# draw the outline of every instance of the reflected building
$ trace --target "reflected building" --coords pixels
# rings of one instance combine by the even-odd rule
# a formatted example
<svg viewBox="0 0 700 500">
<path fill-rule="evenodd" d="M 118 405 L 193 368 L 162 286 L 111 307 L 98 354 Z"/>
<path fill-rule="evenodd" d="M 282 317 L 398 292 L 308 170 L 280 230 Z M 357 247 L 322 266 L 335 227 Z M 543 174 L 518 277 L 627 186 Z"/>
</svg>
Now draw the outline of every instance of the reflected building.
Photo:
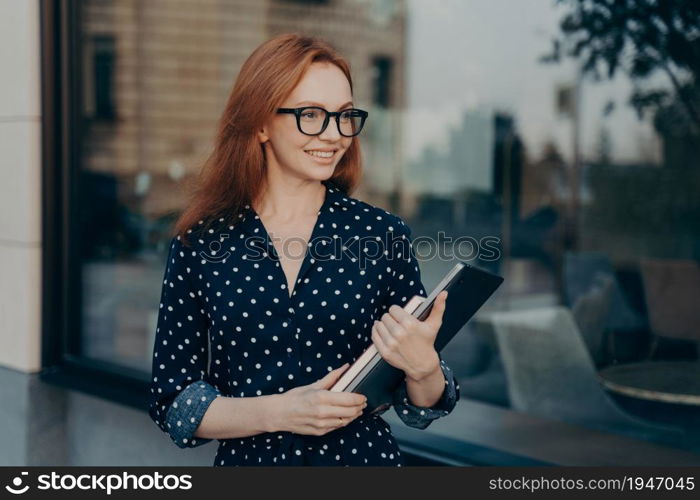
<svg viewBox="0 0 700 500">
<path fill-rule="evenodd" d="M 122 235 L 102 243 L 128 252 L 163 241 L 165 230 L 185 204 L 187 181 L 196 173 L 211 148 L 217 122 L 241 64 L 255 48 L 265 40 L 284 32 L 309 33 L 327 38 L 349 61 L 354 74 L 354 100 L 371 113 L 363 137 L 367 177 L 359 195 L 379 204 L 385 202 L 394 180 L 391 174 L 398 171 L 401 131 L 395 110 L 404 107 L 405 6 L 403 1 L 366 2 L 361 0 L 323 1 L 267 0 L 148 1 L 122 0 L 115 2 L 89 0 L 82 3 L 83 101 L 82 166 L 86 187 L 98 197 L 83 205 L 85 222 L 102 225 L 105 233 Z M 95 202 L 108 208 L 98 213 L 92 211 Z M 98 256 L 101 251 L 86 252 Z"/>
<path fill-rule="evenodd" d="M 84 300 L 83 320 L 85 353 L 93 358 L 111 360 L 143 370 L 149 368 L 163 262 L 172 225 L 187 201 L 188 187 L 213 146 L 217 123 L 240 67 L 256 47 L 274 35 L 291 32 L 319 35 L 335 46 L 351 65 L 355 103 L 371 113 L 362 136 L 366 178 L 354 195 L 380 206 L 389 206 L 401 154 L 401 133 L 398 109 L 404 107 L 405 7 L 404 0 L 372 2 L 362 0 L 320 1 L 273 0 L 151 0 L 89 1 L 81 2 L 82 52 L 82 77 L 81 184 L 83 195 L 80 205 L 82 227 L 87 231 L 82 244 Z"/>
<path fill-rule="evenodd" d="M 495 135 L 492 113 L 485 109 L 464 111 L 458 126 L 449 128 L 446 147 L 442 150 L 434 145 L 428 145 L 416 160 L 407 162 L 405 177 L 407 202 L 404 212 L 409 216 L 416 214 L 418 224 L 426 226 L 432 221 L 436 224 L 435 231 L 425 227 L 424 232 L 429 233 L 445 229 L 449 225 L 458 232 L 465 229 L 468 200 L 491 195 L 494 184 L 494 148 Z"/>
</svg>

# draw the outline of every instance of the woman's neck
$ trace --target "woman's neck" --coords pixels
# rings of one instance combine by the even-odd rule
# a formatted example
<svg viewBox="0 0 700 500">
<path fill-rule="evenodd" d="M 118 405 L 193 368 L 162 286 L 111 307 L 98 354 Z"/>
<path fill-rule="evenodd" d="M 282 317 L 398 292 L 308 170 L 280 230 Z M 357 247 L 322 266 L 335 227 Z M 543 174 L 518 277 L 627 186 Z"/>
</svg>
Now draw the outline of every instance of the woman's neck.
<svg viewBox="0 0 700 500">
<path fill-rule="evenodd" d="M 300 184 L 271 183 L 264 189 L 259 201 L 253 208 L 259 217 L 270 219 L 281 219 L 290 221 L 312 216 L 316 216 L 325 199 L 326 187 L 320 182 L 314 181 Z"/>
</svg>

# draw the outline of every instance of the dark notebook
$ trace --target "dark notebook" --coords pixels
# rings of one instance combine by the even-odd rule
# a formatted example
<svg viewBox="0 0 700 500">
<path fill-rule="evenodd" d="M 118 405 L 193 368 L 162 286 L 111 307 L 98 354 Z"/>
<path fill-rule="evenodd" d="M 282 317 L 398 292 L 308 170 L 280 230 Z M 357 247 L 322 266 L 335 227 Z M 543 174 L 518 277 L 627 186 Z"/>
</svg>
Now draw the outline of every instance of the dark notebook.
<svg viewBox="0 0 700 500">
<path fill-rule="evenodd" d="M 440 352 L 481 307 L 500 285 L 503 281 L 502 277 L 463 262 L 459 261 L 424 300 L 412 299 L 403 307 L 421 320 L 428 317 L 437 296 L 443 290 L 448 290 L 448 295 L 442 324 L 435 341 L 435 350 Z M 367 350 L 348 368 L 330 390 L 361 393 L 367 397 L 367 406 L 363 413 L 382 412 L 391 406 L 393 393 L 405 377 L 404 372 L 392 366 L 383 359 L 372 343 Z"/>
</svg>

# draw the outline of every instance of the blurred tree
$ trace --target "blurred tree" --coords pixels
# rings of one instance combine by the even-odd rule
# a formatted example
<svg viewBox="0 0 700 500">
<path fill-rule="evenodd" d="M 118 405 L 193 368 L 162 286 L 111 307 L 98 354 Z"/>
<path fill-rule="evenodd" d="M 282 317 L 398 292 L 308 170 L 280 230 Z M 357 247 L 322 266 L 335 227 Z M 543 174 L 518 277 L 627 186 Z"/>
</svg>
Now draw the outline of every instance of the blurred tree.
<svg viewBox="0 0 700 500">
<path fill-rule="evenodd" d="M 560 21 L 561 35 L 553 40 L 552 52 L 541 59 L 545 62 L 559 62 L 563 55 L 581 60 L 583 73 L 592 75 L 597 81 L 604 77 L 611 80 L 619 69 L 629 76 L 635 87 L 629 101 L 641 118 L 646 110 L 655 111 L 674 102 L 680 103 L 695 131 L 700 131 L 700 92 L 698 88 L 700 72 L 700 0 L 556 0 L 558 4 L 566 4 L 570 9 Z M 670 80 L 672 90 L 650 86 L 642 89 L 642 84 L 660 71 Z"/>
<path fill-rule="evenodd" d="M 611 154 L 613 150 L 612 136 L 609 128 L 604 125 L 602 125 L 599 131 L 597 147 L 597 161 L 602 164 L 611 164 Z"/>
</svg>

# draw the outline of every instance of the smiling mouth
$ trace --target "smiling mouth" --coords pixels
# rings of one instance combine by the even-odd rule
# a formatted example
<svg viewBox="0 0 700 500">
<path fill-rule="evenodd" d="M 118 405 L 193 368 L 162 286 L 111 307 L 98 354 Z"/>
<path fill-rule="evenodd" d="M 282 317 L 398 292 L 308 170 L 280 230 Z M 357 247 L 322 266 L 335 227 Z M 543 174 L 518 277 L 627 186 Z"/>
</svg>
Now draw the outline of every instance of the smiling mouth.
<svg viewBox="0 0 700 500">
<path fill-rule="evenodd" d="M 333 151 L 331 155 L 329 152 L 319 152 L 315 153 L 309 152 L 313 150 L 305 150 L 306 154 L 315 158 L 326 159 L 330 159 L 334 158 L 338 151 L 338 150 Z"/>
</svg>

